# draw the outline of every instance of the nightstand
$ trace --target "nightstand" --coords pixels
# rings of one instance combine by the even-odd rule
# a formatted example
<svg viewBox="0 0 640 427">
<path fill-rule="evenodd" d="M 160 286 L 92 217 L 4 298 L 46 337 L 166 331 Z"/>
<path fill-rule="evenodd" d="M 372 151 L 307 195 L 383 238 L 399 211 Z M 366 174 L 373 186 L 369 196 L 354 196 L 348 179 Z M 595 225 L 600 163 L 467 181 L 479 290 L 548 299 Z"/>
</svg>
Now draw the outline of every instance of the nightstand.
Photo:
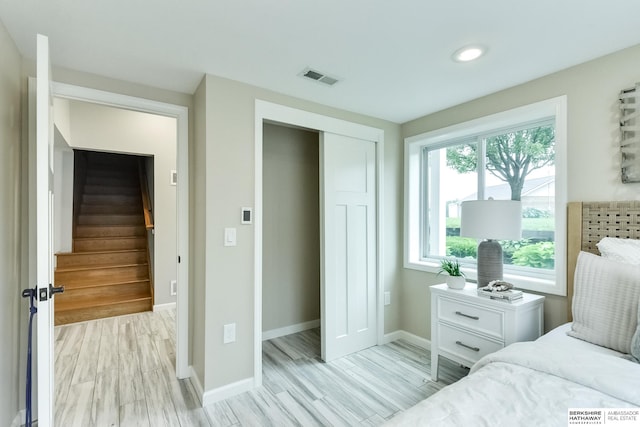
<svg viewBox="0 0 640 427">
<path fill-rule="evenodd" d="M 544 296 L 525 293 L 522 299 L 511 303 L 491 299 L 477 295 L 477 285 L 473 283 L 460 290 L 449 289 L 446 284 L 431 285 L 431 376 L 433 381 L 438 381 L 438 364 L 439 356 L 443 356 L 464 366 L 470 367 L 482 357 L 515 342 L 535 340 L 543 334 L 543 308 Z"/>
</svg>

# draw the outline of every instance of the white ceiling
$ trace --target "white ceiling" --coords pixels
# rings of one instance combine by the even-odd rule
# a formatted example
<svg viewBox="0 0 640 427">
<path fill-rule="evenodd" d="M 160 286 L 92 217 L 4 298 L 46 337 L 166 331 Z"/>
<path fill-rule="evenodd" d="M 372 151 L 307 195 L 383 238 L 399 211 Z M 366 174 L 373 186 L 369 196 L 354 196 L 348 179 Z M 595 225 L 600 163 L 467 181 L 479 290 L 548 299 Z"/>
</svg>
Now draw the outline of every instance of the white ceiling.
<svg viewBox="0 0 640 427">
<path fill-rule="evenodd" d="M 214 74 L 320 103 L 401 123 L 553 72 L 640 43 L 640 2 L 636 0 L 396 0 L 196 0 L 0 0 L 0 17 L 25 58 L 35 58 L 35 33 L 49 35 L 52 63 L 58 66 L 187 93 L 194 92 L 204 73 Z M 461 46 L 478 42 L 488 47 L 487 55 L 473 63 L 454 63 L 450 55 Z M 307 66 L 341 79 L 334 87 L 328 87 L 297 76 Z"/>
</svg>

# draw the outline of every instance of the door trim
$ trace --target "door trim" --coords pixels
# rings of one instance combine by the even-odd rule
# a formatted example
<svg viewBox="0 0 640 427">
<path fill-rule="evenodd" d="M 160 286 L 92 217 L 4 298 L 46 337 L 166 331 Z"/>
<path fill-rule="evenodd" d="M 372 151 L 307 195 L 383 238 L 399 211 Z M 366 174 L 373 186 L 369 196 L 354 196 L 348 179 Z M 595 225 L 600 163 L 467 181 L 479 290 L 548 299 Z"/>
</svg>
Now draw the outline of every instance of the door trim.
<svg viewBox="0 0 640 427">
<path fill-rule="evenodd" d="M 188 363 L 189 309 L 189 201 L 188 119 L 188 108 L 183 106 L 78 86 L 63 83 L 53 82 L 52 87 L 53 97 L 89 102 L 97 104 L 175 118 L 177 122 L 177 195 L 176 199 L 177 209 L 177 253 L 181 261 L 177 265 L 178 287 L 176 309 L 176 377 L 182 379 L 190 377 L 190 371 Z"/>
<path fill-rule="evenodd" d="M 263 221 L 262 215 L 263 199 L 262 189 L 263 185 L 263 123 L 268 122 L 299 127 L 311 130 L 338 134 L 376 142 L 376 204 L 377 221 L 376 228 L 377 246 L 376 250 L 377 264 L 376 302 L 377 343 L 382 344 L 384 337 L 384 303 L 382 282 L 383 274 L 383 250 L 384 246 L 383 231 L 384 218 L 383 214 L 384 142 L 384 130 L 285 106 L 258 99 L 255 99 L 255 114 L 254 131 L 255 144 L 254 157 L 255 165 L 254 254 L 254 387 L 262 386 L 262 243 Z"/>
</svg>

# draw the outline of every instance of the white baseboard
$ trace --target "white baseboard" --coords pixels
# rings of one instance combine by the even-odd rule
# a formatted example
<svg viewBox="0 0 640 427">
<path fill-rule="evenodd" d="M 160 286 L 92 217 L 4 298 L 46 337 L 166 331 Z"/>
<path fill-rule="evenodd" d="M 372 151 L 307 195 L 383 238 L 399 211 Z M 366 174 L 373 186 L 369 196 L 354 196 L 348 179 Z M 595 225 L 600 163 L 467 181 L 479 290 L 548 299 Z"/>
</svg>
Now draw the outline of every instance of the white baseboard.
<svg viewBox="0 0 640 427">
<path fill-rule="evenodd" d="M 204 392 L 202 384 L 201 384 L 197 374 L 193 367 L 194 366 L 189 366 L 190 376 L 190 380 L 195 390 L 197 396 L 202 407 L 203 405 L 203 398 Z"/>
<path fill-rule="evenodd" d="M 202 396 L 202 405 L 206 406 L 228 398 L 254 389 L 254 378 L 252 377 L 233 383 L 211 390 L 204 392 Z"/>
<path fill-rule="evenodd" d="M 173 303 L 169 303 L 154 305 L 153 308 L 153 312 L 175 309 L 176 307 L 176 302 L 171 302 Z"/>
<path fill-rule="evenodd" d="M 310 329 L 316 328 L 320 326 L 320 318 L 315 320 L 309 321 L 281 328 L 269 330 L 262 333 L 262 339 L 263 341 L 280 337 L 304 331 Z"/>
<path fill-rule="evenodd" d="M 403 330 L 399 330 L 390 333 L 383 336 L 383 344 L 389 343 L 397 340 L 402 339 L 412 344 L 428 350 L 432 349 L 430 340 L 421 337 Z"/>
<path fill-rule="evenodd" d="M 254 379 L 250 378 L 233 383 L 211 390 L 205 392 L 201 383 L 192 365 L 189 368 L 191 373 L 190 380 L 200 401 L 201 406 L 203 407 L 236 395 L 254 389 Z"/>
<path fill-rule="evenodd" d="M 20 427 L 26 423 L 26 410 L 22 408 L 16 415 L 11 425 L 11 427 Z"/>
</svg>

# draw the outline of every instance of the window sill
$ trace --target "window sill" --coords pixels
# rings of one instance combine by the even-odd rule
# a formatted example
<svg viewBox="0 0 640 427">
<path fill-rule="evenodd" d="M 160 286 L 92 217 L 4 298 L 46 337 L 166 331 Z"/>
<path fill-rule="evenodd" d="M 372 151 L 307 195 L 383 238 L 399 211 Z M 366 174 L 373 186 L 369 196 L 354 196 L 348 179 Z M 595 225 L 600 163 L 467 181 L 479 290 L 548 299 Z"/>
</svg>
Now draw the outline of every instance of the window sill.
<svg viewBox="0 0 640 427">
<path fill-rule="evenodd" d="M 515 288 L 532 291 L 538 293 L 566 296 L 566 290 L 557 284 L 555 280 L 546 278 L 533 277 L 505 272 L 504 276 L 504 280 L 514 284 Z M 436 274 L 440 271 L 440 263 L 434 260 L 422 260 L 420 261 L 413 261 L 405 262 L 404 268 L 416 270 Z M 477 282 L 477 271 L 475 267 L 462 265 L 462 268 L 468 281 Z"/>
</svg>

